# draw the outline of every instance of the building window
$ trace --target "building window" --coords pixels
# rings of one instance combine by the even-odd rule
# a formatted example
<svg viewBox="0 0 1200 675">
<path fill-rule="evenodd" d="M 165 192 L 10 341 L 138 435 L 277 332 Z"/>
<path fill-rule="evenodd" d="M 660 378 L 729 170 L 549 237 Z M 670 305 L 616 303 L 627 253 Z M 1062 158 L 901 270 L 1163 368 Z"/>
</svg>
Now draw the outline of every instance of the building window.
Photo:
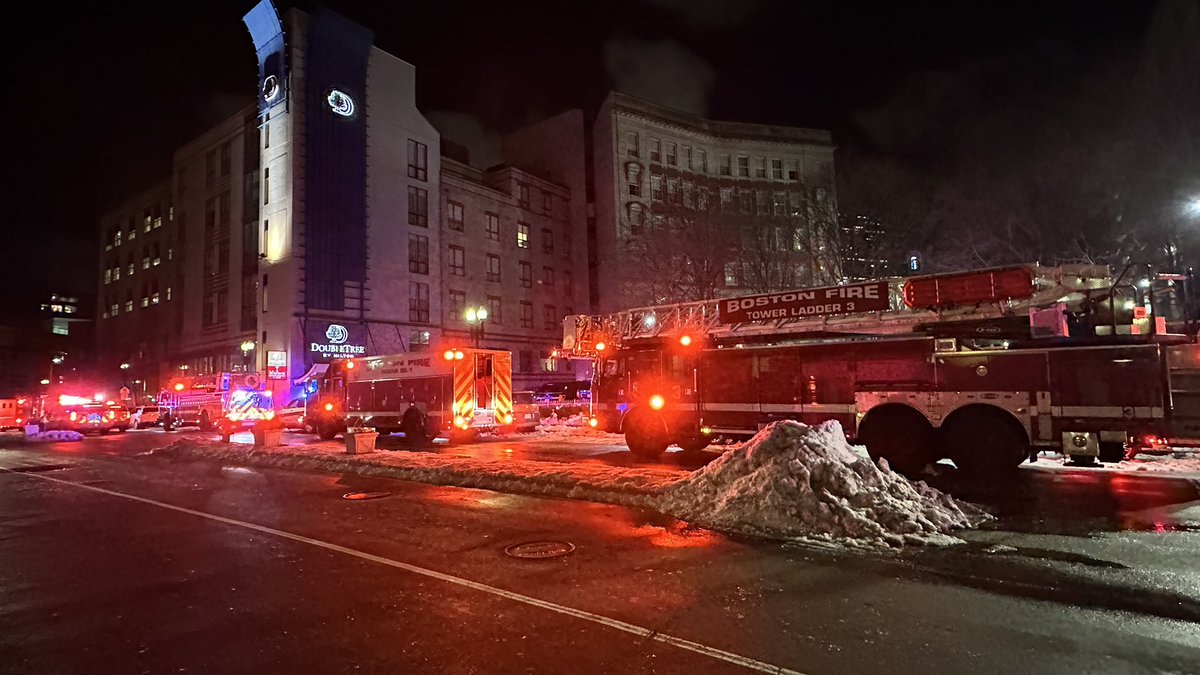
<svg viewBox="0 0 1200 675">
<path fill-rule="evenodd" d="M 462 246 L 449 245 L 449 266 L 451 274 L 455 276 L 465 276 L 465 250 Z"/>
<path fill-rule="evenodd" d="M 428 237 L 420 235 L 409 234 L 409 272 L 419 274 L 428 274 L 429 270 L 429 242 Z"/>
<path fill-rule="evenodd" d="M 707 173 L 706 151 L 702 149 L 697 148 L 694 153 L 691 165 L 691 170 L 701 173 Z"/>
<path fill-rule="evenodd" d="M 410 138 L 407 143 L 408 167 L 408 177 L 423 181 L 427 181 L 427 146 Z"/>
<path fill-rule="evenodd" d="M 772 211 L 773 215 L 781 216 L 786 215 L 787 200 L 787 196 L 785 192 L 774 192 L 772 198 Z"/>
<path fill-rule="evenodd" d="M 463 231 L 464 227 L 464 214 L 462 204 L 454 201 L 448 201 L 447 206 L 447 217 L 449 229 L 457 231 Z"/>
<path fill-rule="evenodd" d="M 676 166 L 677 162 L 677 144 L 674 142 L 666 142 L 665 146 L 666 152 L 665 154 L 666 158 L 666 164 L 672 166 Z"/>
<path fill-rule="evenodd" d="M 267 114 L 263 128 L 263 149 L 268 149 L 270 146 L 270 124 L 269 122 L 270 118 Z"/>
<path fill-rule="evenodd" d="M 148 233 L 152 230 L 153 224 L 153 219 L 150 215 L 146 215 L 144 219 L 144 233 Z"/>
<path fill-rule="evenodd" d="M 555 282 L 555 272 L 553 268 L 547 266 L 543 268 L 543 285 L 553 289 Z"/>
<path fill-rule="evenodd" d="M 645 222 L 645 214 L 643 205 L 639 203 L 632 203 L 628 205 L 628 217 L 631 235 L 639 235 L 643 230 Z"/>
<path fill-rule="evenodd" d="M 449 318 L 453 320 L 461 320 L 466 303 L 465 296 L 465 291 L 457 290 L 450 290 L 448 295 L 449 299 L 449 309 L 450 313 Z"/>
<path fill-rule="evenodd" d="M 661 176 L 651 176 L 651 195 L 652 201 L 663 201 L 663 182 Z"/>
<path fill-rule="evenodd" d="M 142 269 L 145 270 L 150 268 L 151 258 L 150 259 L 149 249 L 144 247 L 143 250 Z"/>
<path fill-rule="evenodd" d="M 553 305 L 544 305 L 544 310 L 543 314 L 544 322 L 544 329 L 549 330 L 553 330 L 558 327 L 558 318 L 555 306 Z"/>
<path fill-rule="evenodd" d="M 487 257 L 486 280 L 490 282 L 501 282 L 501 275 L 500 260 L 499 256 L 492 254 L 488 254 Z"/>
<path fill-rule="evenodd" d="M 755 160 L 755 177 L 765 179 L 767 176 L 766 159 L 758 156 Z"/>
<path fill-rule="evenodd" d="M 520 281 L 522 287 L 527 288 L 532 288 L 532 267 L 530 261 L 519 261 Z"/>
<path fill-rule="evenodd" d="M 228 141 L 220 146 L 220 173 L 221 177 L 228 177 L 231 172 L 231 145 Z"/>
<path fill-rule="evenodd" d="M 552 254 L 554 251 L 554 244 L 553 231 L 547 228 L 542 228 L 542 249 L 543 253 Z"/>
<path fill-rule="evenodd" d="M 732 176 L 732 162 L 731 155 L 727 154 L 721 154 L 719 158 L 719 175 L 724 176 Z"/>
<path fill-rule="evenodd" d="M 746 156 L 737 156 L 738 177 L 750 177 L 749 166 L 749 158 Z"/>
<path fill-rule="evenodd" d="M 261 297 L 261 310 L 264 314 L 269 311 L 269 278 L 268 274 L 263 274 L 261 288 L 262 288 Z M 170 300 L 170 287 L 167 290 L 167 299 Z"/>
<path fill-rule="evenodd" d="M 627 153 L 628 157 L 636 159 L 640 157 L 639 138 L 639 134 L 635 132 L 627 132 L 626 137 Z"/>
<path fill-rule="evenodd" d="M 269 180 L 270 178 L 269 166 L 268 168 L 264 168 L 262 184 L 263 204 L 265 206 L 269 204 L 270 198 L 270 194 L 269 190 L 270 184 Z"/>
<path fill-rule="evenodd" d="M 550 215 L 552 211 L 552 195 L 548 192 L 542 191 L 543 203 L 543 214 Z"/>
<path fill-rule="evenodd" d="M 109 312 L 111 316 L 115 317 L 119 315 L 119 303 L 115 302 L 111 304 Z"/>
<path fill-rule="evenodd" d="M 134 302 L 132 298 L 132 293 L 128 293 L 125 303 L 124 311 L 127 313 L 132 312 L 134 308 Z"/>
<path fill-rule="evenodd" d="M 410 332 L 409 345 L 409 350 L 415 352 L 428 351 L 430 343 L 430 332 L 418 330 Z"/>
<path fill-rule="evenodd" d="M 661 162 L 661 140 L 652 137 L 649 141 L 649 160 L 656 163 Z"/>
<path fill-rule="evenodd" d="M 784 176 L 783 171 L 783 164 L 782 160 L 773 158 L 771 161 L 771 171 L 772 173 L 771 178 L 774 180 L 783 180 Z"/>
<path fill-rule="evenodd" d="M 530 195 L 529 186 L 522 183 L 518 183 L 518 201 L 520 208 L 528 210 L 530 206 Z"/>
<path fill-rule="evenodd" d="M 741 190 L 739 194 L 741 213 L 746 214 L 751 214 L 754 212 L 753 207 L 753 203 L 752 192 L 748 190 Z"/>
<path fill-rule="evenodd" d="M 216 154 L 216 150 L 211 150 L 206 154 L 205 169 L 205 180 L 206 186 L 212 186 L 215 180 L 216 172 L 216 165 L 217 159 Z"/>
<path fill-rule="evenodd" d="M 121 229 L 118 227 L 116 230 L 114 237 L 114 246 L 117 247 L 121 246 L 123 234 Z"/>
<path fill-rule="evenodd" d="M 683 206 L 686 208 L 691 209 L 695 208 L 695 186 L 689 181 L 684 181 L 682 185 Z"/>
<path fill-rule="evenodd" d="M 564 289 L 568 297 L 573 296 L 573 276 L 571 270 L 568 269 L 563 272 Z"/>
<path fill-rule="evenodd" d="M 489 322 L 495 325 L 500 325 L 502 322 L 502 309 L 501 298 L 497 296 L 488 296 L 487 299 L 488 304 Z"/>
<path fill-rule="evenodd" d="M 500 229 L 499 216 L 494 213 L 486 213 L 486 231 L 488 239 L 494 241 L 500 241 Z"/>
<path fill-rule="evenodd" d="M 529 224 L 519 222 L 517 226 L 517 244 L 518 248 L 529 249 Z"/>
<path fill-rule="evenodd" d="M 429 285 L 426 283 L 409 281 L 409 320 L 413 322 L 424 323 L 429 323 Z"/>
<path fill-rule="evenodd" d="M 409 186 L 408 191 L 408 224 L 420 227 L 428 227 L 428 192 L 423 189 Z"/>
<path fill-rule="evenodd" d="M 107 285 L 112 282 L 112 275 L 113 271 L 111 267 L 106 267 L 104 277 L 104 284 Z"/>
<path fill-rule="evenodd" d="M 172 298 L 172 288 L 168 286 L 166 289 L 165 298 L 169 302 Z"/>
<path fill-rule="evenodd" d="M 533 316 L 532 303 L 527 301 L 520 301 L 520 325 L 524 328 L 532 328 L 533 322 Z"/>
</svg>

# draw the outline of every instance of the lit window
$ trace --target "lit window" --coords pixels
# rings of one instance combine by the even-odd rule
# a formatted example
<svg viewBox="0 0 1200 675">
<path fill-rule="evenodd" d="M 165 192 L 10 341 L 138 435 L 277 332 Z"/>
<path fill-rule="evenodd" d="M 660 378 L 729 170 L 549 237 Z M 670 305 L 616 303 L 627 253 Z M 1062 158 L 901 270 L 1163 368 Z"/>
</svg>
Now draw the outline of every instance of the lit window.
<svg viewBox="0 0 1200 675">
<path fill-rule="evenodd" d="M 132 299 L 130 299 L 125 302 L 125 310 L 127 313 L 133 311 L 134 307 L 134 303 Z"/>
<path fill-rule="evenodd" d="M 141 307 L 145 308 L 149 306 L 150 302 L 149 300 L 149 296 L 142 296 L 141 301 Z"/>
<path fill-rule="evenodd" d="M 160 303 L 160 292 L 156 292 L 151 295 L 151 304 L 156 305 Z"/>
<path fill-rule="evenodd" d="M 526 223 L 518 223 L 517 236 L 517 244 L 518 248 L 529 248 L 529 225 Z"/>
<path fill-rule="evenodd" d="M 105 270 L 104 281 L 104 285 L 110 284 L 112 281 L 113 271 L 110 267 Z"/>
<path fill-rule="evenodd" d="M 168 302 L 172 299 L 172 288 L 168 286 L 166 289 L 166 292 L 165 297 Z"/>
</svg>

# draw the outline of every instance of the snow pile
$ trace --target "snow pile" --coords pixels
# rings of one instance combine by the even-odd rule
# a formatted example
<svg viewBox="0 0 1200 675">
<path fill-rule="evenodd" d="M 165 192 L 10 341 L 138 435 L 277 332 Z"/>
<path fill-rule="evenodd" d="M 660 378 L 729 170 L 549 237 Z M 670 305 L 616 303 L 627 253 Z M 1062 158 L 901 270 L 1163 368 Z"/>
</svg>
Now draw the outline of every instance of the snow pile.
<svg viewBox="0 0 1200 675">
<path fill-rule="evenodd" d="M 1120 467 L 1140 471 L 1191 473 L 1200 473 L 1200 452 L 1192 451 L 1176 451 L 1166 456 L 1156 456 L 1144 454 L 1140 454 L 1131 460 L 1125 460 L 1120 463 Z"/>
<path fill-rule="evenodd" d="M 875 544 L 936 543 L 954 540 L 944 534 L 952 530 L 974 526 L 992 517 L 976 507 L 957 500 L 921 482 L 914 483 L 856 453 L 834 420 L 813 428 L 790 420 L 771 424 L 752 439 L 669 488 L 656 501 L 658 510 L 707 528 L 775 537 L 851 540 Z"/>
<path fill-rule="evenodd" d="M 81 433 L 70 430 L 52 430 L 30 434 L 24 437 L 27 442 L 74 442 L 84 440 L 85 436 Z"/>
<path fill-rule="evenodd" d="M 539 424 L 539 429 L 555 429 L 587 427 L 587 419 L 582 415 L 578 414 L 572 415 L 564 419 L 559 417 L 555 411 L 549 416 L 542 418 Z"/>
</svg>

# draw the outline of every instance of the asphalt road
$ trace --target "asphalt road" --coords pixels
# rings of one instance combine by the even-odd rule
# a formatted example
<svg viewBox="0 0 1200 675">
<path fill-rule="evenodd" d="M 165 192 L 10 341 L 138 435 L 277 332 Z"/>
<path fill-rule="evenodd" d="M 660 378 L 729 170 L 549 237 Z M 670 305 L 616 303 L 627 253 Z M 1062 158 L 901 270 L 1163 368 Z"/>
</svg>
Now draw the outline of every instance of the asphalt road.
<svg viewBox="0 0 1200 675">
<path fill-rule="evenodd" d="M 649 513 L 583 502 L 540 499 L 355 476 L 304 474 L 138 456 L 160 440 L 153 432 L 42 446 L 0 445 L 0 671 L 19 673 L 108 672 L 444 672 L 459 673 L 722 672 L 885 673 L 972 672 L 1196 672 L 1200 670 L 1200 501 L 1194 482 L 1153 477 L 1025 471 L 1020 482 L 972 494 L 1003 517 L 994 528 L 969 534 L 966 546 L 893 552 L 858 552 L 725 537 Z M 565 557 L 529 560 L 505 555 L 508 545 L 545 540 L 570 542 L 576 549 Z M 353 491 L 386 492 L 385 498 L 353 501 L 341 498 Z"/>
</svg>

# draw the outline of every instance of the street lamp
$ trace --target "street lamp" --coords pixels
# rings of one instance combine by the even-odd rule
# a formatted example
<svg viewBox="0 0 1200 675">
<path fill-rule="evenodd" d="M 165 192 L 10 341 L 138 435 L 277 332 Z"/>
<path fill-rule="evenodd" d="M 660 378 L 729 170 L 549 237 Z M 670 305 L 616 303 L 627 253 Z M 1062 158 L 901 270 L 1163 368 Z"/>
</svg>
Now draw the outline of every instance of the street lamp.
<svg viewBox="0 0 1200 675">
<path fill-rule="evenodd" d="M 1190 215 L 1200 217 L 1200 195 L 1197 195 L 1186 202 L 1184 211 Z"/>
<path fill-rule="evenodd" d="M 469 307 L 464 312 L 464 319 L 469 324 L 470 330 L 470 334 L 474 339 L 475 347 L 478 348 L 484 333 L 484 323 L 489 315 L 487 309 L 482 307 Z"/>
<path fill-rule="evenodd" d="M 130 363 L 126 362 L 122 362 L 119 367 L 122 371 L 122 388 L 124 389 L 127 385 L 127 372 L 130 367 Z"/>
<path fill-rule="evenodd" d="M 255 349 L 256 345 L 253 340 L 245 340 L 240 345 L 240 349 L 243 355 L 243 372 L 249 372 L 249 354 Z"/>
</svg>

